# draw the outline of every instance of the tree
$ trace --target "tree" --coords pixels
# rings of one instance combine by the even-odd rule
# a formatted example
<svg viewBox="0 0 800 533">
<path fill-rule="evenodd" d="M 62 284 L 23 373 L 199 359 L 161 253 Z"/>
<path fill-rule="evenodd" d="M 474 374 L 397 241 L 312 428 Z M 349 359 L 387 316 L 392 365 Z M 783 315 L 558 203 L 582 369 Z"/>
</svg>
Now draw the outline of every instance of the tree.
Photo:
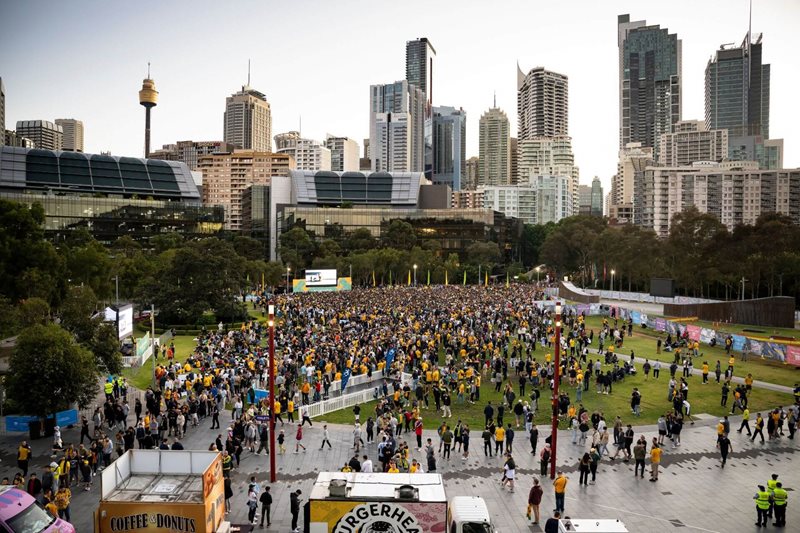
<svg viewBox="0 0 800 533">
<path fill-rule="evenodd" d="M 377 242 L 368 228 L 358 228 L 348 234 L 345 240 L 344 247 L 347 250 L 351 252 L 357 252 L 371 250 L 377 247 Z"/>
<path fill-rule="evenodd" d="M 316 251 L 316 244 L 305 229 L 300 226 L 296 226 L 288 231 L 281 234 L 280 241 L 280 256 L 284 263 L 297 271 L 304 269 L 310 264 Z"/>
<path fill-rule="evenodd" d="M 485 268 L 491 268 L 499 262 L 501 256 L 498 244 L 493 242 L 475 242 L 467 248 L 467 262 L 474 265 L 479 265 Z"/>
<path fill-rule="evenodd" d="M 0 294 L 5 296 L 15 303 L 25 298 L 38 297 L 54 305 L 60 302 L 64 287 L 63 261 L 52 244 L 44 240 L 44 210 L 38 202 L 30 206 L 20 203 L 0 199 Z"/>
<path fill-rule="evenodd" d="M 107 250 L 98 242 L 89 236 L 90 240 L 76 247 L 68 248 L 66 252 L 68 277 L 70 282 L 75 285 L 84 284 L 90 287 L 99 298 L 110 298 L 114 290 L 114 283 L 111 275 L 112 267 L 112 261 Z"/>
<path fill-rule="evenodd" d="M 539 256 L 541 247 L 549 233 L 555 228 L 555 223 L 549 222 L 544 225 L 539 224 L 535 225 L 529 224 L 525 224 L 521 240 L 521 255 L 522 263 L 529 267 L 534 267 L 540 264 Z"/>
<path fill-rule="evenodd" d="M 60 309 L 61 321 L 62 327 L 73 334 L 79 343 L 87 343 L 94 337 L 98 322 L 103 319 L 99 317 L 94 319 L 92 317 L 97 309 L 98 300 L 93 290 L 87 286 L 74 286 L 69 288 L 65 300 Z"/>
<path fill-rule="evenodd" d="M 239 256 L 249 260 L 262 260 L 267 256 L 264 242 L 250 237 L 239 235 L 233 237 L 232 242 L 234 249 Z"/>
<path fill-rule="evenodd" d="M 19 322 L 22 327 L 30 327 L 34 325 L 42 325 L 50 322 L 50 307 L 46 301 L 40 298 L 33 297 L 26 300 L 21 303 L 18 308 L 19 314 Z"/>
<path fill-rule="evenodd" d="M 76 401 L 81 408 L 90 405 L 96 395 L 98 374 L 94 358 L 89 350 L 79 345 L 71 334 L 57 325 L 50 324 L 33 326 L 22 331 L 18 337 L 15 348 L 10 359 L 10 367 L 7 382 L 8 397 L 16 404 L 22 413 L 44 417 L 69 408 Z"/>
<path fill-rule="evenodd" d="M 383 241 L 385 246 L 401 250 L 410 250 L 416 244 L 417 238 L 415 234 L 413 226 L 409 223 L 399 219 L 394 219 L 389 224 L 383 236 Z"/>
</svg>

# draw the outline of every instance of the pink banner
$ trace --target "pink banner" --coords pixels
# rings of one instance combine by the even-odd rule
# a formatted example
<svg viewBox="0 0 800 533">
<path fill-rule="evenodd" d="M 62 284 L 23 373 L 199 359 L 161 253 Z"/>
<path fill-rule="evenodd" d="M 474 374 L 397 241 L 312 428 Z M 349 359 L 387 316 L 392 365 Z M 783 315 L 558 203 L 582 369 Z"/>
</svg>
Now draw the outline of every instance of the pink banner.
<svg viewBox="0 0 800 533">
<path fill-rule="evenodd" d="M 796 366 L 800 366 L 800 346 L 788 345 L 786 347 L 786 363 L 792 365 Z"/>
<path fill-rule="evenodd" d="M 699 341 L 701 336 L 701 329 L 699 326 L 691 325 L 687 325 L 686 328 L 687 329 L 689 338 L 694 341 Z"/>
</svg>

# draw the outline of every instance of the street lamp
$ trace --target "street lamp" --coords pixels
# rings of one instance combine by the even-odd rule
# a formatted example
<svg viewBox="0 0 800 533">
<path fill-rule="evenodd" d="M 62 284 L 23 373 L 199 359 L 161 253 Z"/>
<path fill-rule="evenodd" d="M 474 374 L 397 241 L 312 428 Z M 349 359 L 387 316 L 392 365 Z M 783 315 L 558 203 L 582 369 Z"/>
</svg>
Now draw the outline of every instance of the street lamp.
<svg viewBox="0 0 800 533">
<path fill-rule="evenodd" d="M 614 279 L 615 271 L 613 268 L 610 272 L 611 276 L 611 284 L 610 291 L 612 294 L 612 296 L 611 296 L 613 299 L 614 283 Z"/>
<path fill-rule="evenodd" d="M 414 277 L 414 285 L 416 288 L 417 284 L 417 271 L 418 265 L 416 264 L 413 265 Z"/>
<path fill-rule="evenodd" d="M 551 470 L 550 475 L 551 479 L 555 479 L 556 469 L 556 461 L 558 426 L 558 405 L 560 373 L 561 324 L 561 302 L 557 302 L 555 308 L 555 356 L 554 383 L 552 399 L 552 422 L 551 445 Z"/>
<path fill-rule="evenodd" d="M 277 453 L 275 446 L 275 355 L 274 332 L 274 304 L 268 305 L 269 347 L 269 363 L 268 367 L 269 377 L 269 411 L 269 419 L 270 457 L 270 483 L 276 483 L 276 464 L 275 457 Z"/>
<path fill-rule="evenodd" d="M 537 274 L 537 285 L 539 284 L 540 278 L 540 268 L 538 265 L 535 269 Z"/>
<path fill-rule="evenodd" d="M 287 267 L 286 272 L 286 292 L 288 295 L 289 291 L 289 277 L 291 269 L 291 267 Z"/>
</svg>

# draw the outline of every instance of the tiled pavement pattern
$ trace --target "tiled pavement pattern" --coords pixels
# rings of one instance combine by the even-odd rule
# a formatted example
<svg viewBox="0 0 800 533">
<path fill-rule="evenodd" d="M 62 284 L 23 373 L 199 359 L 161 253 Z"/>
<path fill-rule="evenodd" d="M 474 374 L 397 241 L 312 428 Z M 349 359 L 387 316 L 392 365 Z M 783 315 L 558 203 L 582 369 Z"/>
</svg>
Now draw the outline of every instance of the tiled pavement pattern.
<svg viewBox="0 0 800 533">
<path fill-rule="evenodd" d="M 800 443 L 800 435 L 793 441 L 785 437 L 763 445 L 733 431 L 731 437 L 734 451 L 723 470 L 715 444 L 715 418 L 701 415 L 694 426 L 685 426 L 680 447 L 666 445 L 659 482 L 655 483 L 633 477 L 633 463 L 603 459 L 598 470 L 596 485 L 578 486 L 577 460 L 584 450 L 572 444 L 570 432 L 559 432 L 559 462 L 570 477 L 566 501 L 566 514 L 574 518 L 620 518 L 632 532 L 670 532 L 674 531 L 745 532 L 755 530 L 755 505 L 752 499 L 757 484 L 765 484 L 771 473 L 778 473 L 785 487 L 790 489 L 786 531 L 800 531 L 800 501 L 795 499 L 800 487 L 799 460 L 794 455 Z M 539 473 L 538 457 L 533 457 L 523 429 L 515 437 L 515 457 L 518 467 L 517 489 L 513 494 L 500 487 L 502 459 L 484 457 L 480 435 L 473 431 L 470 459 L 464 462 L 455 452 L 451 461 L 438 461 L 438 470 L 445 478 L 448 495 L 476 495 L 484 497 L 501 532 L 541 531 L 541 527 L 531 525 L 524 516 L 527 497 L 533 475 Z M 294 455 L 294 430 L 287 425 L 287 455 L 278 455 L 279 480 L 273 488 L 273 525 L 268 531 L 290 531 L 289 493 L 299 487 L 306 496 L 318 471 L 339 469 L 353 455 L 351 430 L 348 426 L 329 425 L 333 450 L 319 451 L 322 424 L 316 421 L 312 429 L 305 427 L 304 440 L 310 451 Z M 246 523 L 246 488 L 251 474 L 263 485 L 268 478 L 268 457 L 244 453 L 241 466 L 234 470 L 234 493 L 231 517 L 233 523 Z M 99 497 L 99 481 L 90 492 L 75 491 L 72 508 L 73 521 L 80 533 L 92 531 L 92 515 Z M 18 435 L 1 434 L 0 475 L 12 477 L 16 471 L 16 450 Z M 186 449 L 207 449 L 218 433 L 207 421 L 191 430 L 183 442 Z M 41 474 L 43 465 L 49 462 L 49 438 L 33 442 L 34 456 L 30 470 Z M 543 519 L 550 515 L 554 501 L 549 479 L 543 479 L 545 494 L 541 508 Z M 636 428 L 637 434 L 644 432 L 650 442 L 656 434 L 654 425 Z M 64 431 L 64 442 L 76 442 L 80 432 L 76 429 Z M 539 450 L 549 432 L 548 428 L 540 426 Z M 375 462 L 377 445 L 370 445 L 366 451 Z M 732 417 L 732 429 L 738 428 L 740 417 Z M 411 456 L 424 461 L 424 457 L 414 450 Z M 433 430 L 424 433 L 438 442 Z M 413 435 L 400 436 L 412 443 Z"/>
</svg>

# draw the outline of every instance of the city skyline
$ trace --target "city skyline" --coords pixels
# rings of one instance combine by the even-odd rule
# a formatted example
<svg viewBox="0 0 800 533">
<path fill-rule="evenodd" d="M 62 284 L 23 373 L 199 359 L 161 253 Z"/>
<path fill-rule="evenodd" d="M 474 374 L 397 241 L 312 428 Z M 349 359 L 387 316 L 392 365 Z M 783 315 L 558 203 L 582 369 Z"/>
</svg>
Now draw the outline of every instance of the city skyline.
<svg viewBox="0 0 800 533">
<path fill-rule="evenodd" d="M 226 98 L 246 83 L 248 58 L 252 65 L 250 86 L 266 95 L 274 116 L 273 131 L 297 130 L 302 116 L 302 136 L 323 141 L 326 133 L 361 139 L 368 137 L 369 111 L 366 103 L 370 85 L 404 79 L 406 42 L 425 36 L 436 46 L 433 104 L 461 107 L 476 119 L 492 106 L 492 92 L 497 91 L 497 105 L 508 114 L 512 136 L 516 136 L 516 62 L 526 70 L 540 66 L 569 76 L 570 130 L 577 165 L 582 169 L 581 183 L 589 183 L 596 174 L 607 191 L 616 168 L 618 120 L 617 16 L 628 12 L 633 20 L 646 20 L 678 35 L 683 44 L 683 121 L 704 119 L 704 77 L 706 64 L 722 43 L 739 43 L 748 25 L 748 2 L 675 2 L 668 6 L 653 2 L 617 2 L 612 5 L 578 2 L 580 9 L 510 1 L 491 11 L 479 2 L 425 4 L 426 20 L 444 17 L 458 8 L 460 24 L 450 29 L 405 17 L 381 29 L 380 46 L 373 43 L 369 25 L 391 13 L 387 7 L 341 2 L 334 6 L 318 2 L 279 7 L 276 3 L 239 2 L 232 7 L 254 13 L 251 18 L 229 21 L 196 1 L 188 11 L 179 3 L 138 10 L 137 6 L 108 6 L 97 2 L 63 5 L 49 1 L 8 5 L 0 24 L 0 42 L 5 50 L 14 50 L 17 42 L 31 42 L 23 54 L 7 54 L 0 66 L 6 94 L 6 127 L 20 120 L 48 120 L 71 115 L 85 124 L 85 152 L 142 157 L 143 118 L 136 97 L 149 60 L 159 92 L 159 106 L 152 111 L 152 148 L 186 139 L 205 141 L 223 140 L 222 121 Z M 791 127 L 800 117 L 791 93 L 799 75 L 791 71 L 800 38 L 790 30 L 800 21 L 800 6 L 796 2 L 754 2 L 752 33 L 764 33 L 763 61 L 772 65 L 770 137 L 785 139 L 785 168 L 800 167 L 800 136 Z M 70 62 L 50 56 L 65 25 L 83 37 L 71 44 Z M 478 119 L 467 122 L 467 157 L 478 155 Z M 473 38 L 490 27 L 502 27 L 502 41 Z M 33 42 L 23 40 L 23 33 L 35 21 L 43 38 Z M 294 54 L 275 53 L 295 41 Z M 177 25 L 172 32 L 159 31 L 165 22 Z M 298 60 L 311 69 L 291 68 Z M 701 24 L 713 16 L 715 25 Z"/>
</svg>

